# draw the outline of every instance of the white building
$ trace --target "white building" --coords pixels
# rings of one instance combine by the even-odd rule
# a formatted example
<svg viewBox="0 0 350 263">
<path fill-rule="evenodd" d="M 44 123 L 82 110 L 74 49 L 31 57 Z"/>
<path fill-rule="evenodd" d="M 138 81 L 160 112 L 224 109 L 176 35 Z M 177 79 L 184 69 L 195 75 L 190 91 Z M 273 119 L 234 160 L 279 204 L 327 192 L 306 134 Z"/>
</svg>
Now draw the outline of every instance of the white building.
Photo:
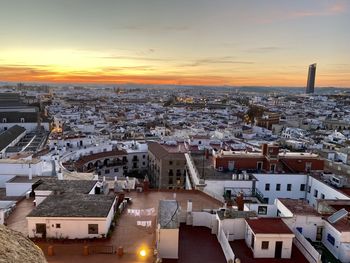
<svg viewBox="0 0 350 263">
<path fill-rule="evenodd" d="M 48 197 L 27 216 L 28 228 L 28 236 L 32 238 L 36 237 L 47 238 L 69 239 L 100 238 L 107 237 L 108 232 L 116 210 L 116 199 L 114 196 L 65 193 L 59 196 L 51 195 Z"/>
<path fill-rule="evenodd" d="M 251 248 L 254 258 L 291 258 L 293 240 L 294 236 L 293 232 L 285 225 L 281 219 L 277 218 L 261 218 L 257 219 L 246 219 L 246 232 L 245 239 L 247 246 Z"/>
<path fill-rule="evenodd" d="M 179 243 L 179 220 L 178 216 L 179 212 L 179 205 L 176 200 L 162 200 L 159 202 L 158 217 L 158 223 L 156 233 L 156 244 L 159 258 L 170 259 L 178 259 Z"/>
</svg>

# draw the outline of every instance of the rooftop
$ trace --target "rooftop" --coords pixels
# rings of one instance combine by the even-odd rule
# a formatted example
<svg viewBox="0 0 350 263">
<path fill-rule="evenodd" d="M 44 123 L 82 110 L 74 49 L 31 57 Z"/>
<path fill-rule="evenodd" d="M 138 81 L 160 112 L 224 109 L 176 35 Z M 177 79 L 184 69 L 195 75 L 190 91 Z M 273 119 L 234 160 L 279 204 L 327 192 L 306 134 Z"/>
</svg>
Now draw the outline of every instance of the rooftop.
<svg viewBox="0 0 350 263">
<path fill-rule="evenodd" d="M 88 180 L 64 180 L 50 179 L 46 179 L 34 190 L 43 190 L 54 191 L 63 193 L 70 192 L 78 193 L 87 194 L 91 191 L 97 182 L 98 181 Z"/>
<path fill-rule="evenodd" d="M 172 229 L 179 228 L 179 221 L 178 217 L 179 211 L 179 205 L 177 201 L 175 200 L 161 200 L 159 201 L 158 222 L 160 225 L 161 229 Z"/>
<path fill-rule="evenodd" d="M 224 211 L 217 211 L 217 214 L 220 220 L 229 219 L 242 218 L 246 218 L 246 219 L 254 217 L 258 217 L 257 216 L 255 211 L 243 211 L 227 210 L 226 212 Z"/>
<path fill-rule="evenodd" d="M 230 242 L 230 244 L 232 249 L 235 254 L 235 256 L 241 260 L 241 262 L 248 263 L 296 263 L 294 262 L 301 263 L 308 263 L 308 261 L 294 244 L 292 246 L 292 254 L 290 259 L 283 259 L 261 258 L 254 258 L 252 250 L 246 245 L 245 240 L 236 240 L 232 242 Z"/>
<path fill-rule="evenodd" d="M 5 131 L 0 134 L 0 150 L 2 150 L 5 148 L 19 136 L 26 131 L 26 129 L 20 126 L 16 125 L 12 126 L 12 127 Z"/>
<path fill-rule="evenodd" d="M 261 218 L 257 219 L 246 219 L 246 221 L 249 226 L 255 234 L 289 234 L 294 235 L 293 233 L 283 221 L 279 218 Z"/>
<path fill-rule="evenodd" d="M 309 204 L 304 200 L 293 199 L 285 198 L 279 198 L 278 200 L 287 208 L 294 214 L 308 215 L 312 215 L 319 216 L 319 213 Z"/>
<path fill-rule="evenodd" d="M 32 212 L 26 217 L 107 217 L 108 214 L 115 200 L 115 196 L 98 195 L 76 194 L 68 193 L 70 194 L 55 195 L 51 195 L 46 198 L 42 203 L 32 210 Z"/>
</svg>

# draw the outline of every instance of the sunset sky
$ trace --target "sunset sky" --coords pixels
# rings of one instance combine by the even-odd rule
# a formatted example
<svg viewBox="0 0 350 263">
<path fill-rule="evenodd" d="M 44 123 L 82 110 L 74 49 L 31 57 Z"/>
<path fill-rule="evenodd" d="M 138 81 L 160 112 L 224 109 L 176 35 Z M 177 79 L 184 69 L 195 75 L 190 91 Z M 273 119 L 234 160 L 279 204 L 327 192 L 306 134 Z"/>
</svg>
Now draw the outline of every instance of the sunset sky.
<svg viewBox="0 0 350 263">
<path fill-rule="evenodd" d="M 6 81 L 104 83 L 136 83 L 214 85 L 223 85 L 306 86 L 308 64 L 317 63 L 316 86 L 350 87 L 350 0 L 322 0 L 188 0 L 55 0 L 0 0 L 0 81 Z"/>
</svg>

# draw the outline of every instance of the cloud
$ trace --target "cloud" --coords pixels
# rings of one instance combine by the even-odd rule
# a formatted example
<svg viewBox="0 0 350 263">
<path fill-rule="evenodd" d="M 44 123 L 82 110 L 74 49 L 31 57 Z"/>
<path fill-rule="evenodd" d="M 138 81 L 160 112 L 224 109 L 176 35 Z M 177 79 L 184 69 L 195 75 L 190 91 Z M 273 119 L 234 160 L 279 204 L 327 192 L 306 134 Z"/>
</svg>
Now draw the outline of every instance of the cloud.
<svg viewBox="0 0 350 263">
<path fill-rule="evenodd" d="M 325 9 L 318 11 L 310 10 L 312 11 L 303 11 L 293 12 L 289 14 L 288 15 L 289 18 L 309 17 L 318 16 L 331 16 L 341 14 L 341 13 L 345 13 L 347 10 L 347 5 L 344 3 L 346 2 L 337 2 L 333 4 L 326 7 Z"/>
<path fill-rule="evenodd" d="M 146 61 L 168 61 L 172 59 L 168 58 L 156 58 L 150 57 L 126 56 L 111 55 L 109 56 L 103 56 L 98 58 L 107 59 L 124 60 L 129 60 Z"/>
<path fill-rule="evenodd" d="M 194 67 L 206 65 L 211 64 L 253 64 L 256 62 L 248 61 L 236 60 L 236 58 L 231 56 L 225 56 L 221 57 L 215 57 L 199 59 L 183 64 L 180 64 L 180 66 L 185 67 Z"/>
<path fill-rule="evenodd" d="M 247 49 L 246 51 L 249 52 L 263 53 L 270 52 L 279 51 L 284 49 L 285 48 L 274 46 L 266 46 L 264 47 L 260 47 Z"/>
<path fill-rule="evenodd" d="M 113 29 L 118 30 L 132 31 L 149 32 L 163 33 L 164 32 L 170 32 L 178 31 L 176 32 L 186 31 L 190 29 L 190 27 L 183 25 L 175 26 L 177 25 L 154 25 L 150 26 L 144 25 L 130 24 L 126 24 L 128 25 L 120 25 L 113 27 Z"/>
<path fill-rule="evenodd" d="M 312 17 L 330 16 L 334 16 L 345 13 L 348 11 L 348 4 L 344 1 L 336 1 L 331 4 L 326 6 L 326 7 L 317 9 L 317 8 L 316 4 L 312 10 L 303 10 L 284 12 L 286 13 L 279 12 L 278 14 L 272 15 L 268 17 L 264 17 L 256 19 L 256 23 L 257 22 L 261 24 L 267 24 L 272 23 L 278 21 L 289 20 L 293 20 L 301 18 Z"/>
</svg>

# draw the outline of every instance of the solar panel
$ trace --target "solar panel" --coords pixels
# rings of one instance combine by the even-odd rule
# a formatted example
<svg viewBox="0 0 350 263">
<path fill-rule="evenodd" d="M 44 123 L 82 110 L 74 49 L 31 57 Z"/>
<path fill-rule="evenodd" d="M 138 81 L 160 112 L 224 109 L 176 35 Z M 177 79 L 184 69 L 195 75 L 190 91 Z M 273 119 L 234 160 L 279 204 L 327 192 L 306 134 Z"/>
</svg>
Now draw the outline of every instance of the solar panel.
<svg viewBox="0 0 350 263">
<path fill-rule="evenodd" d="M 328 216 L 328 221 L 333 224 L 334 223 L 335 223 L 341 219 L 348 215 L 348 211 L 346 209 L 342 208 L 342 209 L 336 212 L 329 217 Z"/>
</svg>

